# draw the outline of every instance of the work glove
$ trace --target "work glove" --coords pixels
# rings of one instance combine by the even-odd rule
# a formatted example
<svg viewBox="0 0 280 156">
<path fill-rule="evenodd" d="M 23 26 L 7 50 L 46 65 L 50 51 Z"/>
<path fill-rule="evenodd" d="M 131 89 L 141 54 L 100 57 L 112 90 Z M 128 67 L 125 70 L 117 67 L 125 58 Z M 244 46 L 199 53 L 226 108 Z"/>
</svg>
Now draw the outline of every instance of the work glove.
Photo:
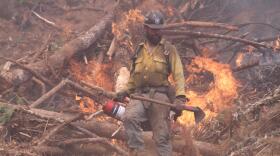
<svg viewBox="0 0 280 156">
<path fill-rule="evenodd" d="M 178 96 L 177 96 L 174 101 L 175 108 L 171 109 L 171 110 L 175 112 L 174 118 L 175 122 L 179 116 L 180 117 L 182 114 L 183 109 L 182 105 L 183 107 L 186 103 L 187 101 L 188 103 L 189 99 L 182 95 Z"/>
<path fill-rule="evenodd" d="M 128 92 L 126 91 L 121 91 L 116 93 L 116 97 L 113 99 L 116 101 L 122 102 L 126 99 L 125 98 L 129 96 Z"/>
</svg>

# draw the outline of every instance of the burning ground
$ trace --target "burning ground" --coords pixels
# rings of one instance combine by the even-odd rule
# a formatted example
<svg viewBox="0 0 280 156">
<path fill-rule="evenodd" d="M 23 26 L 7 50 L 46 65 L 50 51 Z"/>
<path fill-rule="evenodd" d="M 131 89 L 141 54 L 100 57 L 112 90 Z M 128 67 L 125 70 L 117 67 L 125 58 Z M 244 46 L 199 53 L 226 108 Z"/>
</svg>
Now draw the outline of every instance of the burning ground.
<svg viewBox="0 0 280 156">
<path fill-rule="evenodd" d="M 141 1 L 133 0 L 121 0 L 114 3 L 110 0 L 99 1 L 95 0 L 47 0 L 43 1 L 11 0 L 1 0 L 0 7 L 0 48 L 1 64 L 0 78 L 1 88 L 0 116 L 1 128 L 0 155 L 127 155 L 126 136 L 121 122 L 106 115 L 101 112 L 103 104 L 112 99 L 111 93 L 122 89 L 129 78 L 130 59 L 134 52 L 136 45 L 143 41 L 142 24 L 144 19 L 143 14 L 152 9 L 160 9 L 165 15 L 167 20 L 161 31 L 166 38 L 176 46 L 183 62 L 186 81 L 186 95 L 190 100 L 187 105 L 198 106 L 205 111 L 207 117 L 200 123 L 195 125 L 193 114 L 185 111 L 173 128 L 173 139 L 174 155 L 207 156 L 227 155 L 236 156 L 261 156 L 280 155 L 280 126 L 280 114 L 279 99 L 280 95 L 279 80 L 280 45 L 279 34 L 280 29 L 279 2 L 275 0 L 267 0 L 265 4 L 260 0 L 235 1 L 225 0 L 178 0 L 174 1 L 148 0 Z M 156 155 L 150 132 L 145 132 L 144 136 L 146 144 L 146 155 Z M 99 86 L 105 90 L 96 90 Z"/>
</svg>

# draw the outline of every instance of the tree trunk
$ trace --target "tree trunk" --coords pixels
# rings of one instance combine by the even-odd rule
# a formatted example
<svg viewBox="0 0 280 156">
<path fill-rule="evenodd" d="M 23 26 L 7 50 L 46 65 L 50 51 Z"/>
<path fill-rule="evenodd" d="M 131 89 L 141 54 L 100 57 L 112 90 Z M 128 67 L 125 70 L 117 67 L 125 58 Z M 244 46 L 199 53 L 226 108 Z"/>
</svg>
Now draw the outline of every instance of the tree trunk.
<svg viewBox="0 0 280 156">
<path fill-rule="evenodd" d="M 91 120 L 92 121 L 84 122 L 76 122 L 75 124 L 91 131 L 100 136 L 104 137 L 111 138 L 111 136 L 118 127 L 117 125 L 112 124 L 108 122 L 103 121 Z M 221 148 L 217 145 L 212 144 L 204 142 L 193 140 L 193 145 L 197 148 L 201 155 L 206 156 L 217 156 L 222 155 L 222 148 Z M 173 139 L 173 149 L 174 151 L 183 152 L 183 151 L 186 147 L 186 143 L 185 136 L 183 137 L 177 137 Z M 144 132 L 143 135 L 145 141 L 146 147 L 154 147 L 152 139 L 152 135 L 151 132 Z M 126 137 L 124 129 L 121 129 L 114 137 L 115 139 L 124 140 L 126 140 Z M 146 145 L 148 144 L 149 146 Z"/>
<path fill-rule="evenodd" d="M 105 30 L 110 26 L 113 19 L 114 13 L 113 12 L 108 13 L 100 22 L 81 35 L 65 44 L 63 47 L 56 52 L 49 58 L 48 63 L 52 68 L 57 69 L 62 68 L 65 63 L 75 54 L 80 52 L 88 48 L 94 43 L 103 35 Z M 7 68 L 7 64 L 5 69 L 1 70 L 0 77 L 4 78 L 7 82 L 14 85 L 18 85 L 24 83 L 22 82 L 28 81 L 32 77 L 31 73 L 25 70 L 14 67 Z M 34 63 L 28 64 L 27 67 L 28 67 L 34 71 L 42 74 L 46 74 L 49 73 L 49 69 L 46 64 L 44 60 Z"/>
<path fill-rule="evenodd" d="M 118 128 L 118 126 L 109 122 L 105 121 L 100 121 L 93 119 L 94 120 L 86 121 L 82 121 L 71 123 L 72 124 L 86 129 L 98 135 L 99 136 L 109 138 L 113 138 L 120 140 L 126 140 L 126 137 L 124 129 L 122 129 L 113 137 L 112 136 L 112 135 Z M 2 103 L 0 103 L 0 106 L 3 106 L 15 109 L 23 110 L 31 114 L 38 116 L 42 118 L 46 118 L 55 120 L 61 122 L 68 120 L 74 115 L 72 114 L 66 114 L 48 111 L 34 108 L 26 109 L 24 109 L 26 108 L 21 106 Z M 194 140 L 193 145 L 197 148 L 201 155 L 206 156 L 218 156 L 222 155 L 223 150 L 222 149 L 219 145 L 216 145 L 204 142 Z M 174 151 L 183 152 L 186 148 L 186 144 L 190 145 L 189 141 L 185 141 L 191 137 L 189 137 L 183 136 L 185 137 L 174 137 L 173 142 L 173 149 Z M 148 148 L 148 150 L 153 149 L 155 148 L 152 138 L 152 133 L 150 132 L 143 132 L 143 137 Z M 187 148 L 188 150 L 190 147 Z"/>
</svg>

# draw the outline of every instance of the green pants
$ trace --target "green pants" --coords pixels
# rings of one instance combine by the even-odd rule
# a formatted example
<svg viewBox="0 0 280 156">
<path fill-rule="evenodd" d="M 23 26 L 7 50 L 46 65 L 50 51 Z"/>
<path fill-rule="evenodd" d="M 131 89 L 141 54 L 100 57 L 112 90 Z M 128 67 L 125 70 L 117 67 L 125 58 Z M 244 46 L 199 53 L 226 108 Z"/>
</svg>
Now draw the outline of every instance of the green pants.
<svg viewBox="0 0 280 156">
<path fill-rule="evenodd" d="M 131 149 L 135 149 L 142 150 L 144 147 L 144 142 L 142 138 L 140 123 L 147 121 L 149 121 L 151 127 L 153 132 L 153 139 L 157 147 L 157 152 L 159 156 L 172 156 L 172 149 L 170 131 L 170 121 L 168 120 L 170 108 L 165 106 L 150 103 L 132 99 L 129 104 L 126 108 L 125 114 L 123 118 L 124 125 L 128 139 L 128 145 Z M 153 99 L 161 100 L 162 101 L 169 102 L 167 95 L 162 93 L 156 92 L 153 97 Z M 149 94 L 139 94 L 142 96 L 149 97 Z"/>
</svg>

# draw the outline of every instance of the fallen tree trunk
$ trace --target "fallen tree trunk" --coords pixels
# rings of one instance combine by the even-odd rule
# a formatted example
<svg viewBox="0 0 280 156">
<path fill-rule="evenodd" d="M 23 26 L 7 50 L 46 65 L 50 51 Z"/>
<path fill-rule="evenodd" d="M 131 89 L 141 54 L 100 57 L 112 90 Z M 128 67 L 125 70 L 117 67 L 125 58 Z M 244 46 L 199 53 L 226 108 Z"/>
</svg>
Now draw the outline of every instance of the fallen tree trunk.
<svg viewBox="0 0 280 156">
<path fill-rule="evenodd" d="M 80 126 L 93 132 L 100 136 L 104 137 L 111 138 L 111 136 L 118 128 L 118 126 L 107 122 L 94 120 L 90 120 L 92 121 L 82 122 L 76 122 L 75 125 Z M 204 142 L 198 141 L 193 141 L 195 146 L 197 147 L 200 153 L 204 156 L 217 156 L 222 155 L 223 150 L 220 146 Z M 181 152 L 186 146 L 185 141 L 183 137 L 179 137 L 181 138 L 174 138 L 173 141 L 173 145 L 174 151 L 178 151 Z M 146 143 L 150 144 L 154 142 L 152 140 L 152 136 L 151 132 L 144 132 L 143 136 Z M 126 137 L 124 129 L 122 129 L 113 137 L 116 139 L 122 140 L 126 140 Z"/>
<path fill-rule="evenodd" d="M 113 12 L 107 14 L 100 22 L 81 35 L 65 44 L 62 48 L 49 57 L 48 64 L 54 69 L 60 69 L 73 55 L 78 53 L 86 49 L 91 45 L 97 41 L 104 33 L 105 30 L 110 26 L 113 19 L 114 13 Z M 7 82 L 14 85 L 18 85 L 31 79 L 32 75 L 30 72 L 16 67 L 11 67 L 10 69 L 2 70 L 0 74 L 0 77 L 4 78 Z M 26 66 L 28 67 L 34 71 L 42 74 L 46 74 L 49 73 L 50 68 L 49 70 L 48 66 L 44 60 L 38 62 L 29 64 Z"/>
<path fill-rule="evenodd" d="M 67 79 L 65 79 L 60 82 L 60 83 L 43 95 L 38 99 L 31 104 L 30 107 L 33 108 L 41 104 L 46 100 L 52 96 L 60 90 L 67 85 L 69 85 L 73 87 L 73 88 L 82 92 L 93 99 L 95 99 L 96 102 L 101 103 L 101 102 L 97 96 L 96 96 L 97 94 L 101 95 L 105 95 L 105 96 L 110 98 L 114 98 L 114 93 L 112 92 L 108 92 L 101 88 L 97 86 L 89 86 L 93 89 L 97 90 L 98 92 L 91 91 L 84 87 L 79 84 Z"/>
<path fill-rule="evenodd" d="M 72 123 L 69 125 L 73 125 L 77 127 L 81 127 L 90 131 L 102 137 L 111 138 L 112 134 L 118 129 L 118 126 L 114 124 L 104 121 L 99 121 L 94 119 L 86 122 L 79 121 L 79 122 Z M 28 113 L 41 117 L 41 118 L 52 119 L 56 121 L 63 122 L 72 118 L 73 118 L 73 114 L 66 114 L 49 111 L 33 108 L 28 108 L 17 105 L 8 104 L 4 103 L 0 103 L 0 106 L 3 106 L 15 109 L 22 110 Z M 206 156 L 218 156 L 222 153 L 222 149 L 217 145 L 212 144 L 198 141 L 194 141 L 194 145 L 197 146 L 198 149 L 200 153 Z M 183 148 L 185 147 L 185 140 L 181 138 L 179 139 L 175 139 L 173 142 L 174 151 L 179 151 Z M 121 140 L 126 140 L 126 137 L 124 129 L 121 129 L 113 138 Z M 153 143 L 151 133 L 149 132 L 145 132 L 144 134 L 144 138 L 145 142 L 152 143 Z"/>
<path fill-rule="evenodd" d="M 128 155 L 124 150 L 116 145 L 114 145 L 110 142 L 108 141 L 104 138 L 102 138 L 91 132 L 81 127 L 77 126 L 77 124 L 71 123 L 70 122 L 77 119 L 77 117 L 81 115 L 81 114 L 77 116 L 77 113 L 73 118 L 73 113 L 71 114 L 59 113 L 51 111 L 41 110 L 43 109 L 30 108 L 18 105 L 16 105 L 5 103 L 0 102 L 0 107 L 7 107 L 11 109 L 22 111 L 26 112 L 26 113 L 34 115 L 48 120 L 51 119 L 62 123 L 63 124 L 59 125 L 51 130 L 47 135 L 43 137 L 39 140 L 35 141 L 35 144 L 41 144 L 45 142 L 49 137 L 55 133 L 61 128 L 67 124 L 68 124 L 74 128 L 91 137 L 93 137 L 101 140 L 103 144 L 117 152 L 124 156 Z M 40 146 L 36 146 L 34 147 L 38 147 Z"/>
</svg>

